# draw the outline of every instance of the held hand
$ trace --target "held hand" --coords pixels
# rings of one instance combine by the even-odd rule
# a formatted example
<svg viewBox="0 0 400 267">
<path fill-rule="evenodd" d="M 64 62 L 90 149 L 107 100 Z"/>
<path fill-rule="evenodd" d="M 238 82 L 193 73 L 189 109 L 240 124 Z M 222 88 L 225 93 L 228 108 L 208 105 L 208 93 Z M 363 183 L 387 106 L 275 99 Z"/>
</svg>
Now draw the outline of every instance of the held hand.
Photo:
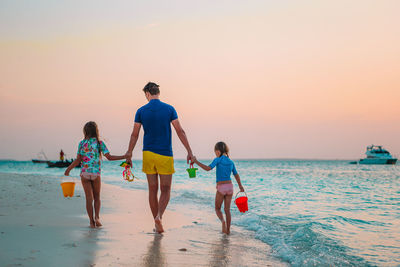
<svg viewBox="0 0 400 267">
<path fill-rule="evenodd" d="M 132 159 L 132 153 L 130 152 L 126 152 L 125 156 L 126 162 L 131 168 L 132 166 L 132 162 L 131 157 Z"/>
<path fill-rule="evenodd" d="M 132 158 L 132 152 L 126 152 L 125 157 L 127 160 Z"/>
<path fill-rule="evenodd" d="M 194 157 L 192 153 L 189 153 L 187 156 L 187 164 L 194 162 L 193 157 Z"/>
<path fill-rule="evenodd" d="M 197 159 L 194 155 L 192 158 L 192 162 L 197 163 Z"/>
<path fill-rule="evenodd" d="M 126 162 L 132 169 L 132 162 L 131 158 L 127 158 L 126 161 Z"/>
</svg>

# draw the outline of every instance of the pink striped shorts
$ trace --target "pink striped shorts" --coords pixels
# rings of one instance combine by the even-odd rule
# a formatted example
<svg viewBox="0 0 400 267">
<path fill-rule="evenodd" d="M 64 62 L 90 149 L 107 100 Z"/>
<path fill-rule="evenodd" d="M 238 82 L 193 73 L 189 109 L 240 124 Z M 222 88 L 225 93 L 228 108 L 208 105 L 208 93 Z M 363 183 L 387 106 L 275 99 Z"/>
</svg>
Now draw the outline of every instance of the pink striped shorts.
<svg viewBox="0 0 400 267">
<path fill-rule="evenodd" d="M 90 173 L 86 172 L 82 172 L 80 176 L 83 178 L 85 178 L 85 179 L 93 181 L 99 177 L 101 176 L 98 174 Z"/>
<path fill-rule="evenodd" d="M 217 187 L 217 191 L 221 193 L 221 194 L 225 196 L 226 195 L 232 195 L 233 193 L 233 184 L 231 183 L 228 183 L 224 184 L 218 184 Z"/>
</svg>

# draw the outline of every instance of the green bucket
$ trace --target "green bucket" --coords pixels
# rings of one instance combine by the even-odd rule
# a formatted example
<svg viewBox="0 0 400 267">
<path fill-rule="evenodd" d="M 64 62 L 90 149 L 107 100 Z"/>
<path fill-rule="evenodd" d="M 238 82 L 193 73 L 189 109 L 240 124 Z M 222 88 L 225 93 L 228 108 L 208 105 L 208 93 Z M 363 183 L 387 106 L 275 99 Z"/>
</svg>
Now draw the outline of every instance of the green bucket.
<svg viewBox="0 0 400 267">
<path fill-rule="evenodd" d="M 186 169 L 189 175 L 189 178 L 195 178 L 196 176 L 196 171 L 198 170 L 197 168 L 193 168 L 193 164 L 190 164 L 190 168 Z"/>
</svg>

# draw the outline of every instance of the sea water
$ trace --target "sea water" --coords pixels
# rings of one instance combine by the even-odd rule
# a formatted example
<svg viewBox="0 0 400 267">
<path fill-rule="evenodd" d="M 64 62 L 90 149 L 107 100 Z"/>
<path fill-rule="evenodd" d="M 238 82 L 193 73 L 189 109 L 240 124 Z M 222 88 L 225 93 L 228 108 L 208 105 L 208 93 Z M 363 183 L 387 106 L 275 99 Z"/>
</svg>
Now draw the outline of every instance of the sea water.
<svg viewBox="0 0 400 267">
<path fill-rule="evenodd" d="M 232 212 L 234 229 L 238 232 L 242 228 L 254 231 L 257 238 L 271 246 L 275 256 L 295 266 L 400 266 L 400 167 L 380 165 L 352 165 L 347 161 L 276 160 L 234 160 L 249 199 L 249 211 L 244 214 L 240 213 L 232 202 Z M 170 206 L 179 205 L 187 205 L 192 208 L 213 210 L 215 191 L 215 170 L 208 172 L 199 170 L 196 178 L 189 178 L 186 170 L 188 166 L 185 161 L 176 160 Z M 119 162 L 110 162 L 104 161 L 102 172 L 102 178 L 104 182 L 127 188 L 147 190 L 146 176 L 141 172 L 141 161 L 134 161 L 133 173 L 141 179 L 130 183 L 122 179 L 123 168 L 119 167 Z M 32 174 L 62 176 L 64 169 L 46 168 L 46 164 L 34 164 L 30 162 L 12 161 L 0 161 L 0 172 L 6 172 Z M 79 177 L 79 168 L 71 172 L 72 176 Z M 239 189 L 234 181 L 236 193 Z M 204 160 L 208 165 L 212 160 Z"/>
</svg>

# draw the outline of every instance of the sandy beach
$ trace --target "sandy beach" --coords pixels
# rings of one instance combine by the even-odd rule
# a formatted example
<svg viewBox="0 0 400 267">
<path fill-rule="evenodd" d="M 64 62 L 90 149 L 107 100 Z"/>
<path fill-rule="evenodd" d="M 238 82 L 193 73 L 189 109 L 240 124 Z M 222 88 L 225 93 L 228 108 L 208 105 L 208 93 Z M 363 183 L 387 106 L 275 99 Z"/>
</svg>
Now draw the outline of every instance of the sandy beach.
<svg viewBox="0 0 400 267">
<path fill-rule="evenodd" d="M 147 201 L 147 193 L 142 190 L 123 189 L 114 185 L 102 184 L 102 209 L 101 218 L 104 226 L 99 229 L 90 229 L 85 210 L 84 195 L 81 185 L 77 184 L 74 198 L 66 198 L 62 196 L 59 178 L 35 175 L 21 175 L 0 173 L 0 266 L 190 266 L 280 266 L 285 265 L 271 256 L 271 248 L 264 243 L 255 239 L 253 233 L 233 227 L 231 236 L 222 235 L 215 217 L 211 211 L 188 210 L 182 206 L 174 206 L 164 214 L 165 235 L 153 234 L 152 229 L 153 225 Z"/>
</svg>

